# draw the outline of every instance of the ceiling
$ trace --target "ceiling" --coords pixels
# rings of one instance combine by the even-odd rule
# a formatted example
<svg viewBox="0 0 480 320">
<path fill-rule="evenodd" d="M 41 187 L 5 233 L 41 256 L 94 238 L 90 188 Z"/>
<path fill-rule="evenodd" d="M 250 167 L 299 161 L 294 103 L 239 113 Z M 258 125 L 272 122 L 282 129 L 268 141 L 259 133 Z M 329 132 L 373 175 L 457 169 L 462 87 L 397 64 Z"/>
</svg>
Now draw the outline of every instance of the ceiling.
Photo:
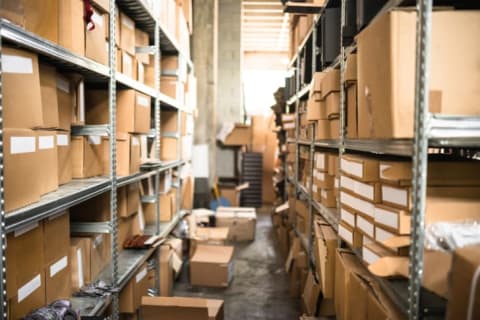
<svg viewBox="0 0 480 320">
<path fill-rule="evenodd" d="M 243 51 L 250 52 L 288 52 L 289 22 L 288 14 L 283 14 L 283 6 L 281 0 L 242 0 L 242 43 Z"/>
</svg>

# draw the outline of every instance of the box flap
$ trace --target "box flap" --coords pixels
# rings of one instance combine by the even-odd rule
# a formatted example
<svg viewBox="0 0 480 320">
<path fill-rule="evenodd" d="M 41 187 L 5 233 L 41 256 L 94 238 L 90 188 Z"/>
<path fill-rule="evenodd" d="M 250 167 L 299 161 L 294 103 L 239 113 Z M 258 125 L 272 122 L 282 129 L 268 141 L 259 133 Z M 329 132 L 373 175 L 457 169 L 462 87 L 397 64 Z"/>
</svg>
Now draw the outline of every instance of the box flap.
<svg viewBox="0 0 480 320">
<path fill-rule="evenodd" d="M 223 304 L 224 304 L 223 300 L 218 300 L 208 299 L 207 302 L 208 307 L 208 311 L 209 319 L 217 319 L 217 316 L 222 312 Z"/>
<path fill-rule="evenodd" d="M 198 245 L 195 253 L 191 259 L 191 262 L 200 262 L 215 263 L 219 263 L 228 264 L 231 260 L 233 256 L 234 247 L 228 246 L 204 245 Z"/>
<path fill-rule="evenodd" d="M 197 227 L 196 230 L 195 239 L 200 240 L 226 240 L 228 239 L 228 235 L 229 229 L 228 227 Z"/>
</svg>

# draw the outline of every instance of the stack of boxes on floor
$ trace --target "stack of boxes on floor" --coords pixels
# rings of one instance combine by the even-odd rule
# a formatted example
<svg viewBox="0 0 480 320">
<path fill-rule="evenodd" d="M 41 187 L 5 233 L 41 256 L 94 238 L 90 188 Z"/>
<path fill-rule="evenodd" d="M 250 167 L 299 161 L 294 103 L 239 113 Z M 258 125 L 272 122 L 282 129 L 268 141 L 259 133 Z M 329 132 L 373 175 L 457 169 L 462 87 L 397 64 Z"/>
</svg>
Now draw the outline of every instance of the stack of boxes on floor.
<svg viewBox="0 0 480 320">
<path fill-rule="evenodd" d="M 340 104 L 340 74 L 338 69 L 330 69 L 323 72 L 316 72 L 314 76 L 312 88 L 307 104 L 306 120 L 316 123 L 316 127 L 315 140 L 335 139 L 339 139 L 340 117 L 340 112 L 339 108 Z"/>
</svg>

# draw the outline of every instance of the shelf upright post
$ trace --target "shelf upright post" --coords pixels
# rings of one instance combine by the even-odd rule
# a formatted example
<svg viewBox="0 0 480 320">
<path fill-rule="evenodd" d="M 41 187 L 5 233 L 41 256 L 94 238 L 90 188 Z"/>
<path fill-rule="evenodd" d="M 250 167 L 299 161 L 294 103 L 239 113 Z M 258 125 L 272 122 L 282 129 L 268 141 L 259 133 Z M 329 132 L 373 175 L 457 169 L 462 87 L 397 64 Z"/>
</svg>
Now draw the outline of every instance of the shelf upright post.
<svg viewBox="0 0 480 320">
<path fill-rule="evenodd" d="M 117 185 L 116 160 L 117 156 L 116 149 L 116 59 L 117 53 L 115 48 L 116 28 L 115 0 L 109 0 L 110 7 L 109 30 L 109 115 L 110 119 L 109 124 L 110 133 L 109 137 L 110 147 L 110 166 L 111 194 L 110 202 L 111 214 L 111 247 L 113 271 L 112 278 L 113 295 L 112 296 L 112 306 L 113 320 L 119 320 L 119 303 L 118 280 L 118 241 L 117 234 L 118 230 L 117 203 Z"/>
<path fill-rule="evenodd" d="M 429 115 L 428 108 L 429 101 L 430 67 L 430 46 L 431 28 L 432 0 L 417 0 L 417 7 L 416 71 L 415 86 L 415 125 L 413 159 L 413 168 L 412 183 L 413 187 L 412 198 L 413 205 L 411 229 L 410 264 L 409 269 L 410 273 L 409 288 L 409 318 L 412 320 L 422 318 L 422 302 L 420 297 L 422 284 L 423 272 L 423 255 L 425 230 L 424 225 L 428 160 L 428 119 Z"/>
<path fill-rule="evenodd" d="M 160 26 L 157 18 L 155 18 L 154 41 L 154 73 L 155 75 L 154 84 L 156 95 L 154 102 L 155 144 L 155 156 L 160 162 L 160 156 L 161 140 L 160 136 L 161 124 L 161 107 L 159 95 L 160 91 L 160 60 L 161 56 L 160 45 Z M 160 235 L 160 206 L 158 197 L 159 193 L 160 173 L 158 169 L 156 169 L 155 176 L 155 188 L 154 192 L 155 202 L 155 235 Z M 154 266 L 155 282 L 156 295 L 160 295 L 160 267 L 159 262 L 160 254 L 158 248 L 155 252 Z"/>
<path fill-rule="evenodd" d="M 345 73 L 346 56 L 345 49 L 343 41 L 343 31 L 346 20 L 346 0 L 341 0 L 341 12 L 340 37 L 340 122 L 339 131 L 338 160 L 338 168 L 341 168 L 341 156 L 345 153 L 346 117 L 346 105 L 345 88 L 344 71 Z M 337 204 L 337 208 L 341 208 L 341 200 L 338 196 Z M 339 183 L 338 187 L 340 190 L 341 179 L 339 179 Z"/>
<path fill-rule="evenodd" d="M 298 184 L 299 162 L 299 147 L 298 143 L 299 129 L 300 120 L 299 122 L 299 112 L 300 102 L 298 98 L 298 94 L 300 90 L 300 83 L 301 79 L 300 74 L 300 49 L 297 54 L 296 66 L 295 68 L 296 72 L 295 77 L 296 75 L 295 88 L 295 94 L 297 98 L 295 102 L 295 149 L 294 172 L 294 176 L 295 198 L 295 207 L 298 195 Z M 294 218 L 294 227 L 298 232 L 297 225 L 297 216 L 295 213 Z M 295 208 L 292 210 L 296 210 Z"/>
<path fill-rule="evenodd" d="M 0 56 L 0 238 L 1 254 L 2 258 L 0 262 L 0 314 L 3 319 L 7 319 L 7 295 L 6 288 L 7 290 L 6 277 L 6 228 L 4 206 L 4 175 L 3 136 L 3 94 L 1 94 L 3 88 L 2 81 L 2 67 L 1 54 Z M 2 49 L 2 45 L 1 36 L 0 37 L 0 53 Z"/>
</svg>

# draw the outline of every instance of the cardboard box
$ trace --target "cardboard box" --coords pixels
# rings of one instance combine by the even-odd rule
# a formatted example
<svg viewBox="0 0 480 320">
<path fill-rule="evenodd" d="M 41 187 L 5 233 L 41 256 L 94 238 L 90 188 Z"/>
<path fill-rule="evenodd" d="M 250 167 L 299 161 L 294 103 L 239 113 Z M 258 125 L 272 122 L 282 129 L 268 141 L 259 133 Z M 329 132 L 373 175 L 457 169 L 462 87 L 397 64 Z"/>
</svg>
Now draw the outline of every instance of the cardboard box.
<svg viewBox="0 0 480 320">
<path fill-rule="evenodd" d="M 120 90 L 117 95 L 118 101 L 118 118 L 119 124 L 118 128 L 120 132 L 149 133 L 150 127 L 151 98 L 133 90 Z"/>
<path fill-rule="evenodd" d="M 362 255 L 363 261 L 367 266 L 376 262 L 383 257 L 391 256 L 395 255 L 390 251 L 388 250 L 383 246 L 376 242 L 371 240 L 366 243 L 364 239 L 362 249 Z"/>
<path fill-rule="evenodd" d="M 237 123 L 229 133 L 228 133 L 223 141 L 223 144 L 229 146 L 235 146 L 248 145 L 251 143 L 251 139 L 252 135 L 251 128 L 249 125 L 245 125 L 239 124 Z"/>
<path fill-rule="evenodd" d="M 44 259 L 43 266 L 47 268 L 61 259 L 66 256 L 68 256 L 70 244 L 70 221 L 68 212 L 63 212 L 58 215 L 50 217 L 44 220 L 43 225 L 43 243 Z"/>
<path fill-rule="evenodd" d="M 361 248 L 362 246 L 362 242 L 363 240 L 361 235 L 355 227 L 355 229 L 348 225 L 342 222 L 339 225 L 338 229 L 338 233 L 339 237 L 343 239 L 351 248 Z"/>
<path fill-rule="evenodd" d="M 178 128 L 179 120 L 179 116 L 180 112 L 176 111 L 170 111 L 162 110 L 161 113 L 161 124 L 160 124 L 162 132 L 176 133 L 180 130 Z"/>
<path fill-rule="evenodd" d="M 95 28 L 91 30 L 85 27 L 85 56 L 99 63 L 104 65 L 108 65 L 108 43 L 105 39 L 106 27 L 105 23 L 106 19 L 104 14 L 94 8 L 93 11 L 92 20 L 95 24 Z"/>
<path fill-rule="evenodd" d="M 176 297 L 143 297 L 142 300 L 141 311 L 144 320 L 158 320 L 159 315 L 168 319 L 188 320 L 192 319 L 201 320 L 224 320 L 223 300 L 216 300 L 196 298 Z"/>
<path fill-rule="evenodd" d="M 252 241 L 255 239 L 256 225 L 256 214 L 255 209 L 251 208 L 219 207 L 216 214 L 216 222 L 218 227 L 229 227 L 229 240 L 236 241 Z"/>
<path fill-rule="evenodd" d="M 190 279 L 191 285 L 198 286 L 221 287 L 227 287 L 232 279 L 233 275 L 233 257 L 234 247 L 228 246 L 220 246 L 198 245 L 194 254 L 190 261 Z"/>
<path fill-rule="evenodd" d="M 329 119 L 330 139 L 339 139 L 340 135 L 340 117 L 337 113 L 336 115 L 332 115 Z"/>
<path fill-rule="evenodd" d="M 109 221 L 111 216 L 110 207 L 110 201 L 111 195 L 109 190 L 97 196 L 80 203 L 70 208 L 71 216 L 71 221 L 84 222 L 102 222 Z M 126 187 L 117 189 L 117 208 L 118 216 L 123 217 L 127 216 L 127 204 Z"/>
<path fill-rule="evenodd" d="M 168 161 L 179 160 L 180 158 L 180 153 L 178 140 L 177 138 L 165 137 L 161 137 L 161 148 L 159 158 L 163 161 Z"/>
<path fill-rule="evenodd" d="M 195 227 L 195 232 L 191 233 L 190 244 L 190 257 L 194 254 L 198 245 L 217 245 L 226 246 L 228 238 L 229 228 L 225 227 Z"/>
<path fill-rule="evenodd" d="M 479 264 L 480 264 L 479 249 L 478 245 L 473 245 L 458 249 L 454 252 L 450 274 L 450 290 L 449 299 L 447 305 L 447 319 L 465 319 L 469 318 L 474 319 L 480 316 L 479 311 L 477 306 L 480 304 L 479 297 L 476 293 L 476 279 L 475 274 Z"/>
<path fill-rule="evenodd" d="M 355 83 L 348 86 L 346 90 L 346 122 L 347 120 L 346 129 L 346 137 L 350 139 L 354 139 L 358 137 L 358 119 L 357 96 L 357 84 Z"/>
<path fill-rule="evenodd" d="M 181 191 L 181 200 L 182 198 L 181 208 L 184 209 L 188 210 L 193 209 L 194 184 L 194 178 L 191 176 L 183 180 Z"/>
<path fill-rule="evenodd" d="M 58 260 L 50 265 L 45 269 L 45 273 L 46 303 L 48 304 L 60 299 L 70 299 L 72 291 L 71 280 L 71 270 L 69 258 L 69 253 L 67 249 L 66 255 L 62 257 Z"/>
<path fill-rule="evenodd" d="M 124 249 L 124 245 L 127 240 L 131 238 L 132 236 L 141 234 L 141 231 L 143 228 L 142 222 L 139 214 L 135 213 L 135 214 L 128 217 L 118 218 L 118 249 L 120 253 Z"/>
<path fill-rule="evenodd" d="M 70 247 L 70 253 L 69 257 L 71 264 L 71 277 L 72 291 L 75 292 L 91 281 L 92 277 L 90 271 L 90 253 L 89 249 L 90 243 L 90 239 L 86 238 L 71 238 Z"/>
<path fill-rule="evenodd" d="M 125 75 L 133 79 L 136 79 L 137 70 L 136 69 L 136 61 L 134 56 L 129 53 L 125 51 L 121 51 L 121 61 L 122 65 L 121 72 Z"/>
<path fill-rule="evenodd" d="M 331 69 L 326 72 L 326 76 L 322 79 L 321 83 L 321 87 L 322 99 L 324 99 L 332 92 L 336 92 L 340 91 L 340 71 L 337 69 Z"/>
<path fill-rule="evenodd" d="M 390 138 L 413 138 L 416 32 L 416 11 L 397 10 L 384 14 L 357 35 L 358 51 L 358 69 L 359 137 Z M 477 49 L 470 40 L 470 36 L 478 32 L 480 25 L 479 13 L 466 11 L 443 11 L 433 12 L 431 41 L 432 49 L 431 64 L 430 89 L 441 91 L 440 103 L 429 105 L 432 111 L 448 114 L 467 115 L 479 115 L 477 102 L 480 94 L 474 84 L 480 82 L 480 72 L 471 72 L 476 64 Z M 452 57 L 462 57 L 462 65 L 459 67 L 448 64 Z M 387 60 L 383 59 L 386 53 L 393 58 Z M 375 127 L 370 126 L 373 122 Z"/>
<path fill-rule="evenodd" d="M 307 102 L 307 110 L 306 119 L 309 121 L 313 121 L 318 120 L 327 119 L 327 109 L 326 104 L 324 100 L 316 101 L 312 96 Z"/>
<path fill-rule="evenodd" d="M 2 48 L 2 90 L 3 112 L 3 128 L 28 128 L 41 127 L 43 123 L 41 90 L 39 72 L 38 56 L 30 52 L 11 48 L 4 46 Z M 23 90 L 20 88 L 29 88 L 29 90 Z"/>
<path fill-rule="evenodd" d="M 59 5 L 57 0 L 52 0 L 39 2 L 34 0 L 23 0 L 25 24 L 25 29 L 37 35 L 54 43 L 58 43 L 58 34 L 59 30 L 58 19 L 58 7 Z"/>
<path fill-rule="evenodd" d="M 148 295 L 148 277 L 147 279 L 148 268 L 147 263 L 144 263 L 127 284 L 120 292 L 119 298 L 120 312 L 123 313 L 134 313 L 141 307 L 142 297 Z"/>
<path fill-rule="evenodd" d="M 15 297 L 11 298 L 8 303 L 9 311 L 9 319 L 22 319 L 26 315 L 32 311 L 41 307 L 45 305 L 46 301 L 45 288 L 45 279 L 43 271 L 42 272 L 34 276 L 23 282 L 21 282 L 21 286 L 18 291 Z"/>
<path fill-rule="evenodd" d="M 331 92 L 331 93 L 327 95 L 325 99 L 326 112 L 327 120 L 330 116 L 334 115 L 338 115 L 340 112 L 340 93 L 338 92 Z"/>
<path fill-rule="evenodd" d="M 317 260 L 317 272 L 320 276 L 322 294 L 324 299 L 333 299 L 334 297 L 335 262 L 335 256 L 338 240 L 336 232 L 329 226 L 323 224 L 318 226 L 318 230 L 316 227 L 316 250 L 315 252 Z"/>
<path fill-rule="evenodd" d="M 344 81 L 347 82 L 357 81 L 357 54 L 351 53 L 347 55 L 347 57 L 345 66 L 344 77 Z"/>
<path fill-rule="evenodd" d="M 411 218 L 410 214 L 406 211 L 379 204 L 375 206 L 374 213 L 374 219 L 376 224 L 394 233 L 401 235 L 405 235 L 410 234 L 411 228 Z"/>
<path fill-rule="evenodd" d="M 375 209 L 375 204 L 364 200 L 342 189 L 340 193 L 341 204 L 346 207 L 352 209 L 351 211 L 362 215 L 367 218 L 374 219 Z"/>
<path fill-rule="evenodd" d="M 160 221 L 163 222 L 167 222 L 171 221 L 173 217 L 176 213 L 177 212 L 176 203 L 177 205 L 176 198 L 176 191 L 175 193 L 173 188 L 171 191 L 166 194 L 161 194 L 159 199 L 160 203 Z"/>
<path fill-rule="evenodd" d="M 75 106 L 75 94 L 73 86 L 71 82 L 68 78 L 61 75 L 57 73 L 56 79 L 56 83 L 57 93 L 56 91 L 57 98 L 58 112 L 57 112 L 59 120 L 58 121 L 58 128 L 62 130 L 69 131 L 71 128 L 73 113 Z"/>
<path fill-rule="evenodd" d="M 125 213 L 126 213 L 124 217 L 127 217 L 132 215 L 138 212 L 140 203 L 140 187 L 139 183 L 131 183 L 126 186 L 126 191 L 127 207 Z"/>
<path fill-rule="evenodd" d="M 220 193 L 220 196 L 228 200 L 231 206 L 236 207 L 240 206 L 240 198 L 241 190 L 237 189 L 242 186 L 237 186 L 233 185 L 233 186 L 226 185 L 222 185 L 219 189 Z"/>
<path fill-rule="evenodd" d="M 321 197 L 321 202 L 325 207 L 330 208 L 336 208 L 337 206 L 337 204 L 336 197 L 335 197 L 333 189 L 322 189 L 320 193 Z"/>
<path fill-rule="evenodd" d="M 109 234 L 93 234 L 88 237 L 90 240 L 90 247 L 89 245 L 90 252 L 90 273 L 91 279 L 95 279 L 106 266 L 107 266 L 111 259 L 111 238 Z"/>
<path fill-rule="evenodd" d="M 318 299 L 320 295 L 321 289 L 320 285 L 316 283 L 312 272 L 309 272 L 308 275 L 302 296 L 303 300 L 303 305 L 308 315 L 315 315 L 316 313 Z"/>
<path fill-rule="evenodd" d="M 371 238 L 375 238 L 375 227 L 373 219 L 363 217 L 362 215 L 357 215 L 356 218 L 356 226 L 357 230 L 370 237 Z"/>
<path fill-rule="evenodd" d="M 38 164 L 40 160 L 36 140 L 36 135 L 34 131 L 26 129 L 7 129 L 4 129 L 4 149 L 5 154 L 4 163 L 5 167 L 4 174 L 4 189 L 5 211 L 8 212 L 35 202 L 39 201 L 40 197 L 41 187 L 39 177 L 41 168 L 31 164 Z"/>
<path fill-rule="evenodd" d="M 120 12 L 120 48 L 127 52 L 131 55 L 135 55 L 135 22 L 131 18 L 124 14 L 125 13 Z"/>
<path fill-rule="evenodd" d="M 58 163 L 57 161 L 58 183 L 60 185 L 65 184 L 71 181 L 72 177 L 72 152 L 70 144 L 70 136 L 69 132 L 60 131 L 56 131 L 56 139 L 57 155 Z"/>
<path fill-rule="evenodd" d="M 42 164 L 41 168 L 38 172 L 37 178 L 39 179 L 40 190 L 40 194 L 43 195 L 58 189 L 59 182 L 58 179 L 58 152 L 56 142 L 56 131 L 37 130 L 36 135 L 38 150 L 37 155 L 38 163 Z"/>
<path fill-rule="evenodd" d="M 58 43 L 68 50 L 80 56 L 85 56 L 85 27 L 83 17 L 84 5 L 82 0 L 63 0 L 58 2 Z"/>
<path fill-rule="evenodd" d="M 361 181 L 368 182 L 375 182 L 379 181 L 379 161 L 373 158 L 366 157 L 355 155 L 347 154 L 343 154 L 341 160 L 341 171 L 346 175 Z"/>
<path fill-rule="evenodd" d="M 149 46 L 149 34 L 137 28 L 135 28 L 135 39 L 136 47 L 145 47 Z M 149 55 L 147 54 L 142 54 L 136 53 L 135 56 L 138 61 L 143 64 L 149 64 L 150 60 Z"/>
<path fill-rule="evenodd" d="M 44 260 L 44 236 L 42 224 L 37 222 L 8 234 L 6 239 L 8 244 L 6 252 L 6 266 L 8 271 L 7 276 L 7 298 L 10 299 L 17 295 L 21 298 L 26 295 L 25 290 L 31 293 L 27 286 L 22 290 L 20 289 L 39 274 L 43 276 Z M 36 285 L 32 285 L 33 291 L 40 286 L 38 279 L 35 281 Z M 19 296 L 18 289 L 23 292 Z M 44 279 L 42 278 L 42 283 L 44 287 Z"/>
<path fill-rule="evenodd" d="M 102 175 L 102 154 L 99 154 L 97 146 L 101 144 L 101 136 L 74 136 L 71 138 L 72 166 L 72 178 L 86 178 Z"/>
<path fill-rule="evenodd" d="M 56 70 L 55 68 L 45 64 L 39 64 L 39 72 L 41 92 L 42 104 L 43 128 L 57 128 L 59 125 L 58 102 L 57 96 L 56 75 Z"/>
<path fill-rule="evenodd" d="M 343 175 L 340 177 L 340 181 L 342 188 L 354 194 L 360 198 L 371 202 L 376 204 L 382 202 L 381 195 L 382 195 L 381 191 L 382 191 L 380 183 L 369 183 L 358 181 L 347 176 Z"/>
<path fill-rule="evenodd" d="M 314 176 L 315 181 L 314 179 L 315 184 L 318 188 L 325 189 L 333 189 L 334 183 L 334 176 L 330 175 L 326 172 L 315 171 Z"/>
<path fill-rule="evenodd" d="M 315 123 L 317 124 L 316 131 L 315 141 L 316 140 L 324 140 L 329 139 L 331 138 L 330 133 L 330 125 L 329 120 L 319 120 Z"/>
<path fill-rule="evenodd" d="M 127 176 L 131 174 L 131 160 L 130 147 L 131 143 L 130 139 L 130 135 L 123 133 L 117 133 L 116 144 L 117 149 L 116 162 L 116 174 L 119 176 Z M 102 161 L 102 172 L 104 176 L 110 176 L 110 144 L 109 137 L 101 137 L 101 145 L 95 145 L 95 152 L 101 155 Z"/>
</svg>

